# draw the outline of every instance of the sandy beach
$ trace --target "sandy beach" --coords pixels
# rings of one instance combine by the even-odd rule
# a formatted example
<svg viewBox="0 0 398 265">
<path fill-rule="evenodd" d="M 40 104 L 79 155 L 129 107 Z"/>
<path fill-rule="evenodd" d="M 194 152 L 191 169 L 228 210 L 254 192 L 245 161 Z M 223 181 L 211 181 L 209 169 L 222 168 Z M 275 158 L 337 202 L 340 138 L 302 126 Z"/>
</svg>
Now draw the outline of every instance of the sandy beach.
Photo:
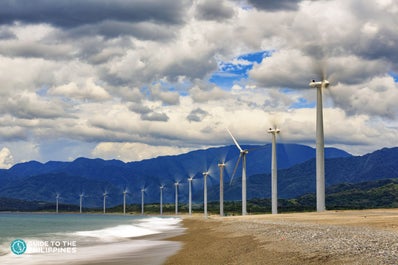
<svg viewBox="0 0 398 265">
<path fill-rule="evenodd" d="M 375 210 L 347 211 L 328 211 L 320 213 L 298 213 L 271 215 L 257 215 L 226 217 L 210 216 L 207 220 L 200 215 L 183 217 L 183 224 L 187 229 L 186 233 L 171 239 L 184 243 L 182 249 L 175 255 L 168 258 L 165 264 L 171 265 L 204 264 L 328 264 L 398 264 L 398 209 L 379 209 Z"/>
</svg>

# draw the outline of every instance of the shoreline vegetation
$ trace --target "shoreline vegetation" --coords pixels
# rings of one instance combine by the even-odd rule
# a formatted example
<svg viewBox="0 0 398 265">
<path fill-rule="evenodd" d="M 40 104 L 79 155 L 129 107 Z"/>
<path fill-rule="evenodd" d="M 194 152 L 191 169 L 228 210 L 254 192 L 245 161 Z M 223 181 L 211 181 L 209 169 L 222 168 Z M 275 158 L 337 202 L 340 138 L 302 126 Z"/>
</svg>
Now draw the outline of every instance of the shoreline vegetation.
<svg viewBox="0 0 398 265">
<path fill-rule="evenodd" d="M 282 264 L 324 264 L 328 265 L 347 264 L 398 264 L 398 209 L 373 209 L 371 210 L 353 210 L 316 212 L 257 215 L 237 216 L 226 217 L 210 216 L 207 220 L 198 214 L 191 216 L 182 215 L 184 228 L 188 228 L 185 234 L 166 240 L 182 241 L 183 247 L 177 254 L 168 258 L 165 265 L 198 264 Z"/>
</svg>

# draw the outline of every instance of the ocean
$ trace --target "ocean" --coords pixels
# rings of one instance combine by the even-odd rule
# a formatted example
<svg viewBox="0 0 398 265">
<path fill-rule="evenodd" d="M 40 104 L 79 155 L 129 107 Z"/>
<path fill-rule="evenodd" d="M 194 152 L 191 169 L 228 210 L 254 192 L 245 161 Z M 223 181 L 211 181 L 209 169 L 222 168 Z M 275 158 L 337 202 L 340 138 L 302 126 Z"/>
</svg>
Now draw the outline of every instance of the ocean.
<svg viewBox="0 0 398 265">
<path fill-rule="evenodd" d="M 154 265 L 164 263 L 167 257 L 176 253 L 182 247 L 179 242 L 167 241 L 167 238 L 183 233 L 184 229 L 181 225 L 181 219 L 174 217 L 152 217 L 129 215 L 95 214 L 15 213 L 0 213 L 0 264 L 29 264 L 49 264 L 53 265 L 62 264 L 74 264 L 78 265 L 89 264 L 117 265 L 128 264 L 147 264 Z"/>
</svg>

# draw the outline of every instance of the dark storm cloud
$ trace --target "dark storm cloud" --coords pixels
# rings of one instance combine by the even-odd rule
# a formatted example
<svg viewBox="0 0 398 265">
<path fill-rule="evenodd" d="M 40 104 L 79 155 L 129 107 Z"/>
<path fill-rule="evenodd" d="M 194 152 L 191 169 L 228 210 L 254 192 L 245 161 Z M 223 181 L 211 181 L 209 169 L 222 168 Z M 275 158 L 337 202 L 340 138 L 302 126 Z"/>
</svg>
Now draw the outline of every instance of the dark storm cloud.
<svg viewBox="0 0 398 265">
<path fill-rule="evenodd" d="M 298 10 L 298 4 L 301 2 L 297 0 L 248 0 L 248 2 L 256 8 L 259 9 L 271 11 L 294 10 Z"/>
<path fill-rule="evenodd" d="M 222 1 L 217 1 L 209 0 L 202 3 L 197 6 L 196 13 L 195 17 L 199 19 L 206 20 L 215 20 L 217 21 L 231 18 L 232 17 L 234 13 L 232 8 L 225 5 L 224 5 Z"/>
<path fill-rule="evenodd" d="M 184 13 L 187 1 L 185 0 L 133 0 L 129 1 L 125 0 L 55 0 L 17 0 L 4 0 L 1 2 L 0 17 L 0 24 L 9 24 L 18 21 L 25 23 L 48 23 L 63 28 L 71 28 L 89 24 L 95 24 L 103 21 L 110 20 L 129 22 L 134 22 L 151 21 L 168 24 L 176 24 L 180 23 Z"/>
</svg>

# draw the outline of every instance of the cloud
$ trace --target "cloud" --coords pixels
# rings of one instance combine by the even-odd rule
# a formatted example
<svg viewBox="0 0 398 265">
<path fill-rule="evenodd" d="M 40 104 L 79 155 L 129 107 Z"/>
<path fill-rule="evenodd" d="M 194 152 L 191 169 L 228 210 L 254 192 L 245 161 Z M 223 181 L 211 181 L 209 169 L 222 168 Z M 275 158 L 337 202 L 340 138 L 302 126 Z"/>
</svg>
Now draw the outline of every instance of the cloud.
<svg viewBox="0 0 398 265">
<path fill-rule="evenodd" d="M 195 102 L 205 102 L 209 101 L 218 100 L 225 98 L 228 98 L 230 95 L 225 91 L 217 87 L 214 87 L 210 89 L 206 88 L 202 86 L 195 86 L 190 90 L 190 94 L 192 98 Z"/>
<path fill-rule="evenodd" d="M 39 97 L 37 94 L 26 91 L 23 92 L 8 98 L 0 108 L 4 112 L 2 113 L 7 113 L 17 118 L 26 119 L 55 119 L 60 117 L 69 116 L 69 114 L 65 113 L 64 106 L 66 105 L 61 102 L 56 100 L 50 101 L 44 98 Z"/>
<path fill-rule="evenodd" d="M 197 122 L 201 122 L 205 117 L 209 115 L 209 113 L 200 108 L 195 108 L 197 109 L 192 110 L 187 117 L 187 120 L 190 121 Z"/>
<path fill-rule="evenodd" d="M 0 151 L 0 168 L 2 168 L 7 169 L 11 167 L 14 163 L 13 157 L 10 151 L 7 147 L 3 147 Z"/>
<path fill-rule="evenodd" d="M 166 113 L 151 112 L 149 113 L 145 113 L 141 115 L 141 119 L 143 120 L 150 121 L 157 121 L 166 122 L 170 119 L 169 118 Z"/>
<path fill-rule="evenodd" d="M 180 23 L 183 16 L 184 7 L 186 7 L 187 1 L 169 0 L 160 1 L 152 0 L 136 0 L 132 1 L 114 0 L 87 0 L 82 2 L 77 0 L 59 1 L 38 0 L 34 2 L 27 0 L 23 0 L 16 2 L 12 0 L 6 0 L 1 3 L 3 7 L 0 12 L 0 23 L 5 24 L 11 24 L 16 21 L 20 21 L 29 24 L 46 23 L 65 28 L 77 27 L 82 25 L 98 23 L 107 20 L 137 22 L 149 20 L 169 24 Z"/>
<path fill-rule="evenodd" d="M 264 87 L 278 87 L 301 88 L 307 88 L 308 82 L 313 79 L 318 80 L 322 78 L 323 72 L 329 80 L 335 83 L 339 82 L 346 84 L 359 84 L 374 77 L 379 76 L 388 71 L 389 65 L 383 60 L 379 59 L 370 61 L 351 55 L 332 57 L 317 60 L 308 56 L 297 50 L 292 50 L 286 49 L 275 53 L 270 57 L 264 59 L 261 64 L 255 65 L 248 75 Z M 287 60 L 290 63 L 286 64 Z"/>
<path fill-rule="evenodd" d="M 231 18 L 234 14 L 234 12 L 233 7 L 227 5 L 225 1 L 219 1 L 215 2 L 210 0 L 201 0 L 203 1 L 199 1 L 198 5 L 197 5 L 195 17 L 198 19 L 207 20 L 215 20 L 217 21 Z"/>
<path fill-rule="evenodd" d="M 179 102 L 179 94 L 176 92 L 168 91 L 164 91 L 158 86 L 154 86 L 150 88 L 151 94 L 151 98 L 154 100 L 159 100 L 163 103 L 169 105 L 177 105 Z"/>
<path fill-rule="evenodd" d="M 16 36 L 12 31 L 5 27 L 0 27 L 0 40 L 6 40 L 15 39 L 16 37 Z"/>
<path fill-rule="evenodd" d="M 135 161 L 139 161 L 159 156 L 168 155 L 175 155 L 191 151 L 191 149 L 187 148 L 180 148 L 176 147 L 164 146 L 151 145 L 140 143 L 129 143 L 107 142 L 102 142 L 95 147 L 91 155 L 94 157 L 99 157 L 107 159 L 119 159 L 126 162 Z"/>
<path fill-rule="evenodd" d="M 92 152 L 91 156 L 98 157 L 103 157 L 106 159 L 119 159 L 126 162 L 135 161 L 139 161 L 150 158 L 159 156 L 168 155 L 174 155 L 181 154 L 192 150 L 188 148 L 178 148 L 167 146 L 163 146 L 151 145 L 140 143 L 128 143 L 106 142 L 102 142 L 97 145 Z"/>
<path fill-rule="evenodd" d="M 78 99 L 93 100 L 103 100 L 110 99 L 111 97 L 104 88 L 97 85 L 91 77 L 83 84 L 79 86 L 73 82 L 63 85 L 49 89 L 48 93 L 51 95 L 62 96 L 70 98 Z"/>
<path fill-rule="evenodd" d="M 299 6 L 300 1 L 294 0 L 269 0 L 265 1 L 259 0 L 248 0 L 248 3 L 259 9 L 264 10 L 270 11 L 297 10 Z"/>
<path fill-rule="evenodd" d="M 336 106 L 341 108 L 351 115 L 357 115 L 358 113 L 373 116 L 377 116 L 392 119 L 396 119 L 398 112 L 397 102 L 398 98 L 397 92 L 398 86 L 391 76 L 385 76 L 383 77 L 378 77 L 372 78 L 369 82 L 353 85 L 346 85 L 340 84 L 334 87 L 331 87 L 330 92 Z"/>
</svg>

